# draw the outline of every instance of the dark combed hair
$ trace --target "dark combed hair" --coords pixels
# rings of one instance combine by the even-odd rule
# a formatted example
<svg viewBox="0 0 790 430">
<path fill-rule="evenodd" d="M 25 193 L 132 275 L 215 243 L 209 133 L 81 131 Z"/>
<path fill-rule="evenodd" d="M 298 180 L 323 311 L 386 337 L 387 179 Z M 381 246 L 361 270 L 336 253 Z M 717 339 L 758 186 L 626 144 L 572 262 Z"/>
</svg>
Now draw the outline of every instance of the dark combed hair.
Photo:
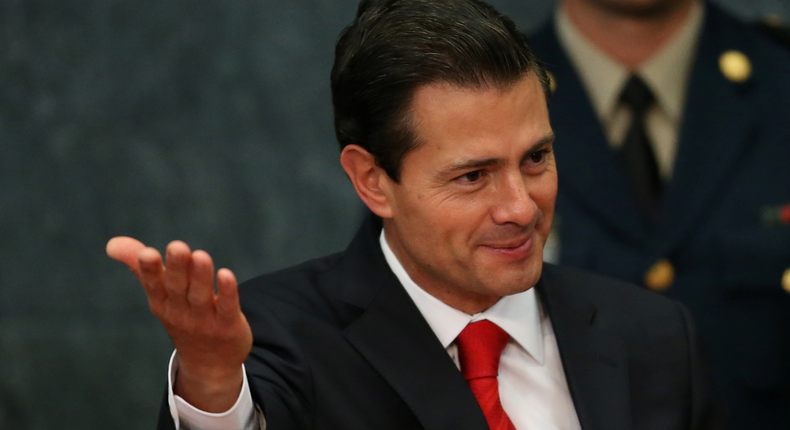
<svg viewBox="0 0 790 430">
<path fill-rule="evenodd" d="M 377 164 L 395 181 L 399 183 L 402 158 L 418 144 L 410 119 L 410 109 L 413 96 L 419 87 L 435 83 L 445 83 L 464 88 L 484 88 L 490 86 L 505 90 L 531 72 L 537 75 L 548 97 L 548 78 L 514 23 L 491 6 L 476 0 L 363 0 L 359 6 L 356 18 L 341 34 L 337 43 L 331 80 L 336 132 L 341 149 L 350 144 L 360 145 L 373 155 Z"/>
</svg>

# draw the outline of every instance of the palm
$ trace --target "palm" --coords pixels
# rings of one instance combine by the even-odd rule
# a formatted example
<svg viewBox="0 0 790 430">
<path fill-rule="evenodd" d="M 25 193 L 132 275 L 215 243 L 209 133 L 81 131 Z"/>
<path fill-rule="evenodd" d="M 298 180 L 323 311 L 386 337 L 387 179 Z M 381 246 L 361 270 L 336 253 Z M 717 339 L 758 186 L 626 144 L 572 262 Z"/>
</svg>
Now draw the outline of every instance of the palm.
<svg viewBox="0 0 790 430">
<path fill-rule="evenodd" d="M 250 327 L 240 308 L 236 278 L 229 269 L 220 269 L 216 274 L 216 293 L 213 261 L 207 252 L 201 251 L 192 252 L 184 242 L 173 241 L 168 245 L 165 263 L 157 250 L 146 246 L 135 239 L 127 237 L 115 237 L 107 243 L 107 252 L 109 256 L 127 265 L 137 277 L 146 292 L 151 310 L 164 326 L 178 351 L 180 362 L 177 391 L 180 387 L 182 397 L 191 397 L 194 406 L 209 405 L 204 410 L 217 408 L 221 410 L 228 401 L 224 399 L 216 407 L 203 401 L 203 393 L 227 392 L 229 400 L 235 400 L 241 383 L 241 366 L 251 350 L 252 336 Z"/>
</svg>

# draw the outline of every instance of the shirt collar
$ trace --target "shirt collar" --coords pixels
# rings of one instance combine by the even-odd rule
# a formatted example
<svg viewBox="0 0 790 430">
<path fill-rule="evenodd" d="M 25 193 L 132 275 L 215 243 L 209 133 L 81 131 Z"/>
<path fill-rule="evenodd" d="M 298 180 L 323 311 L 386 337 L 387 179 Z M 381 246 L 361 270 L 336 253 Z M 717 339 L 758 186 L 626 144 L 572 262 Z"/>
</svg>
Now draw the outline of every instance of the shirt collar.
<svg viewBox="0 0 790 430">
<path fill-rule="evenodd" d="M 420 288 L 409 276 L 389 246 L 382 229 L 380 244 L 387 263 L 445 348 L 449 347 L 468 323 L 486 319 L 498 325 L 520 346 L 539 363 L 543 363 L 544 353 L 543 346 L 542 317 L 540 307 L 533 287 L 521 293 L 503 297 L 489 309 L 474 315 L 470 315 L 449 306 Z"/>
<path fill-rule="evenodd" d="M 594 108 L 600 118 L 608 118 L 616 108 L 620 92 L 629 75 L 629 71 L 624 67 L 586 39 L 573 23 L 561 6 L 555 16 L 555 26 L 559 42 L 568 55 L 588 93 Z"/>
<path fill-rule="evenodd" d="M 704 22 L 704 8 L 701 2 L 695 2 L 686 22 L 666 45 L 640 67 L 639 73 L 654 91 L 658 103 L 674 121 L 680 118 L 685 100 L 685 91 L 695 55 L 697 43 Z"/>
<path fill-rule="evenodd" d="M 674 120 L 679 120 L 685 100 L 685 89 L 692 66 L 697 44 L 704 20 L 704 7 L 702 2 L 695 2 L 687 20 L 674 36 L 662 48 L 640 67 L 637 72 L 654 92 L 658 105 Z M 610 57 L 592 43 L 577 29 L 563 9 L 559 8 L 555 16 L 555 27 L 560 43 L 571 59 L 591 99 L 599 118 L 609 119 L 617 108 L 619 96 L 630 74 L 628 69 Z"/>
</svg>

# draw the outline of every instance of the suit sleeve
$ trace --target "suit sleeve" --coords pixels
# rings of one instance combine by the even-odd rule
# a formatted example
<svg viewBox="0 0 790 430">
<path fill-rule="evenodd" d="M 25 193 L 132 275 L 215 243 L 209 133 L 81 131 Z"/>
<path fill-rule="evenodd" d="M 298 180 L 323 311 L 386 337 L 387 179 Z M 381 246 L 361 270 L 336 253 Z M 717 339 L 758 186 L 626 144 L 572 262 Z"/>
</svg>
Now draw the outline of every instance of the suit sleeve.
<svg viewBox="0 0 790 430">
<path fill-rule="evenodd" d="M 285 307 L 270 303 L 264 305 L 259 301 L 247 301 L 255 305 L 242 308 L 251 326 L 253 334 L 253 348 L 245 364 L 247 371 L 253 402 L 260 407 L 268 427 L 280 429 L 304 430 L 313 428 L 314 415 L 312 374 L 310 366 L 301 349 L 296 335 L 289 331 L 273 309 Z"/>
<path fill-rule="evenodd" d="M 312 385 L 311 371 L 295 337 L 285 326 L 273 310 L 274 306 L 267 306 L 258 301 L 249 300 L 242 303 L 242 309 L 250 324 L 253 334 L 253 348 L 245 363 L 246 374 L 253 402 L 259 416 L 265 417 L 265 427 L 286 430 L 304 430 L 313 428 Z M 168 390 L 166 386 L 164 399 L 160 411 L 157 430 L 176 430 L 168 400 Z"/>
<path fill-rule="evenodd" d="M 686 330 L 687 343 L 688 347 L 691 388 L 691 409 L 689 430 L 718 430 L 725 429 L 725 414 L 720 402 L 713 389 L 699 344 L 695 325 L 690 313 L 684 305 L 678 303 Z"/>
</svg>

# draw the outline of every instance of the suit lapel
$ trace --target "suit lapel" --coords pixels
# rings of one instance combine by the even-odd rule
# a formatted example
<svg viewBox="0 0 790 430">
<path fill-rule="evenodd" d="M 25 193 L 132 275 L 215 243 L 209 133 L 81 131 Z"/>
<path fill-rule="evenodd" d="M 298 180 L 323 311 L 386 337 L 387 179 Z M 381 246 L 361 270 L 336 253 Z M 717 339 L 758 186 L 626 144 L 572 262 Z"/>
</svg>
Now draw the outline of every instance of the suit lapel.
<svg viewBox="0 0 790 430">
<path fill-rule="evenodd" d="M 580 80 L 557 40 L 553 26 L 547 25 L 529 40 L 541 60 L 553 76 L 557 84 L 556 90 L 550 100 L 550 117 L 556 136 L 555 151 L 558 165 L 560 192 L 573 196 L 573 201 L 579 201 L 615 235 L 623 237 L 626 241 L 641 242 L 646 236 L 646 226 L 639 216 L 633 194 L 627 185 L 626 175 L 616 153 L 609 148 L 602 128 L 593 110 L 592 105 Z"/>
<path fill-rule="evenodd" d="M 569 286 L 550 275 L 553 270 L 550 266 L 546 266 L 541 280 L 536 287 L 548 314 L 556 337 L 564 369 L 573 401 L 583 430 L 629 430 L 632 425 L 626 350 L 620 341 L 595 323 L 596 311 L 594 307 L 576 294 L 568 290 Z"/>
<path fill-rule="evenodd" d="M 739 84 L 728 81 L 719 69 L 719 56 L 728 50 L 736 49 L 742 52 L 749 52 L 743 46 L 745 39 L 734 34 L 725 17 L 713 6 L 707 4 L 707 18 L 698 49 L 699 54 L 690 80 L 673 177 L 667 189 L 663 206 L 662 221 L 656 236 L 658 251 L 666 254 L 679 245 L 688 234 L 704 219 L 707 209 L 713 209 L 720 191 L 734 174 L 738 162 L 748 149 L 748 143 L 755 128 L 755 115 L 751 94 L 755 82 L 749 81 Z"/>
<path fill-rule="evenodd" d="M 343 335 L 357 350 L 387 381 L 405 401 L 426 430 L 437 430 L 450 428 L 462 430 L 483 430 L 488 428 L 485 418 L 474 396 L 455 365 L 413 302 L 389 268 L 378 245 L 378 236 L 381 226 L 369 220 L 347 251 L 349 267 L 344 271 L 350 275 L 344 281 L 342 298 L 345 302 L 364 309 L 363 313 L 346 327 Z"/>
<path fill-rule="evenodd" d="M 401 396 L 426 430 L 454 429 L 465 430 L 484 430 L 488 428 L 485 418 L 472 392 L 432 330 L 388 266 L 378 244 L 378 237 L 381 227 L 380 220 L 370 217 L 349 247 L 339 269 L 343 273 L 331 288 L 339 299 L 362 311 L 345 327 L 344 336 Z M 619 340 L 595 323 L 596 310 L 590 303 L 570 290 L 570 286 L 553 274 L 556 269 L 549 265 L 544 267 L 544 274 L 536 287 L 552 323 L 572 397 L 583 430 L 630 430 L 631 424 L 628 375 L 625 349 Z"/>
</svg>

